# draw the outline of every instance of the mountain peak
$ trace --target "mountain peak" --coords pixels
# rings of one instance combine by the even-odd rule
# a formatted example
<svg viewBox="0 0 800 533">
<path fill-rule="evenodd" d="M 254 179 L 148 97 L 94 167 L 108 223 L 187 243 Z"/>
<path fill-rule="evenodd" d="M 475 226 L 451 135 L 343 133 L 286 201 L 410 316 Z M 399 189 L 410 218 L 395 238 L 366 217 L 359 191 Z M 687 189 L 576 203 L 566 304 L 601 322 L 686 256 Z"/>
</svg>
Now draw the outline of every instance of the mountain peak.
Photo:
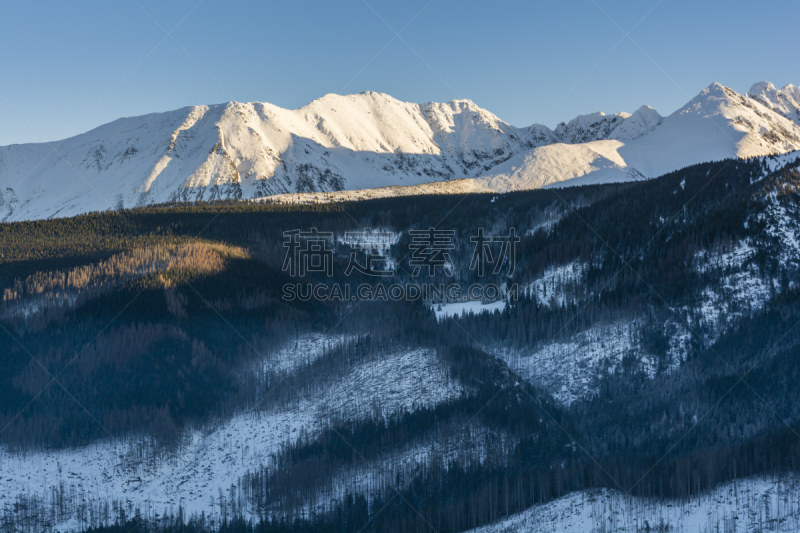
<svg viewBox="0 0 800 533">
<path fill-rule="evenodd" d="M 386 102 L 401 103 L 401 101 L 386 93 L 367 90 L 359 93 L 342 94 L 334 93 L 328 93 L 321 97 L 314 100 L 299 109 L 314 109 L 318 107 L 332 106 L 346 102 L 377 102 L 381 103 Z"/>
<path fill-rule="evenodd" d="M 700 98 L 708 97 L 723 98 L 727 98 L 739 94 L 731 89 L 717 82 L 713 82 L 699 93 L 695 99 Z"/>
<path fill-rule="evenodd" d="M 788 119 L 800 127 L 800 87 L 796 87 L 792 84 L 788 84 L 781 89 L 777 89 L 772 83 L 764 81 L 754 84 L 746 94 L 751 98 L 757 101 L 766 107 Z"/>
<path fill-rule="evenodd" d="M 622 141 L 627 140 L 633 140 L 649 133 L 662 123 L 663 117 L 654 109 L 647 105 L 642 105 L 631 115 L 612 131 L 608 138 Z"/>
<path fill-rule="evenodd" d="M 762 94 L 768 92 L 775 91 L 775 86 L 771 82 L 765 81 L 761 81 L 763 82 L 758 82 L 752 85 L 747 94 L 750 96 L 754 96 Z"/>
<path fill-rule="evenodd" d="M 609 134 L 625 120 L 632 115 L 622 112 L 611 115 L 607 115 L 602 111 L 584 115 L 580 115 L 571 120 L 567 123 L 562 122 L 555 128 L 555 134 L 562 142 L 573 144 L 589 142 L 608 138 Z"/>
<path fill-rule="evenodd" d="M 469 106 L 480 107 L 472 101 L 473 100 L 460 98 L 455 98 L 450 101 L 450 103 L 457 104 L 463 104 Z"/>
<path fill-rule="evenodd" d="M 704 115 L 709 113 L 714 114 L 719 113 L 723 107 L 737 107 L 744 97 L 733 90 L 717 82 L 713 82 L 701 91 L 685 105 L 672 114 L 699 114 Z"/>
<path fill-rule="evenodd" d="M 421 104 L 422 109 L 440 106 L 446 106 L 452 109 L 459 109 L 461 110 L 466 109 L 474 111 L 483 111 L 489 113 L 469 99 L 463 99 L 458 98 L 445 102 L 434 102 L 432 101 Z"/>
</svg>

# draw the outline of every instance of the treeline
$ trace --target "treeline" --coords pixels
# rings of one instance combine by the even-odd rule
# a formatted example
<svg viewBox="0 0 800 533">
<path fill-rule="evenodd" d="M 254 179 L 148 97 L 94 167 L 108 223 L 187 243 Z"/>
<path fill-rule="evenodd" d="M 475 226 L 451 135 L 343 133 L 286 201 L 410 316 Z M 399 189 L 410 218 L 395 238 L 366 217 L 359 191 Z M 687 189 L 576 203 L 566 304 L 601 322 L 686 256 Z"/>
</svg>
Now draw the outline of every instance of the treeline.
<svg viewBox="0 0 800 533">
<path fill-rule="evenodd" d="M 106 294 L 127 281 L 137 278 L 149 278 L 162 283 L 170 312 L 174 314 L 182 314 L 180 299 L 175 295 L 174 284 L 181 279 L 221 273 L 227 256 L 245 257 L 245 252 L 241 249 L 214 244 L 200 242 L 188 244 L 137 249 L 113 255 L 107 260 L 62 270 L 37 272 L 24 278 L 14 280 L 11 286 L 4 289 L 0 315 L 7 320 L 22 322 L 30 329 L 35 329 L 93 298 Z"/>
</svg>

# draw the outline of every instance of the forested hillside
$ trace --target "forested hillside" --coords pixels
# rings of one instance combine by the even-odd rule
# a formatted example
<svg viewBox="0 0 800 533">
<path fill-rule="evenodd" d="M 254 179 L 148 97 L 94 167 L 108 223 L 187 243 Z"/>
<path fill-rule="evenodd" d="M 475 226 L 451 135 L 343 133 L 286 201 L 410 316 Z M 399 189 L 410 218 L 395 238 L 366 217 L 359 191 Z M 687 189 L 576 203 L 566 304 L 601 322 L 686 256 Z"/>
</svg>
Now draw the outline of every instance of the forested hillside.
<svg viewBox="0 0 800 533">
<path fill-rule="evenodd" d="M 611 490 L 642 501 L 691 501 L 726 483 L 758 476 L 788 476 L 800 469 L 800 291 L 800 158 L 789 156 L 728 160 L 691 166 L 648 181 L 495 194 L 415 196 L 303 205 L 243 202 L 180 203 L 0 225 L 0 369 L 0 486 L 3 528 L 30 531 L 56 528 L 101 531 L 463 531 L 492 524 L 576 491 Z M 319 231 L 330 269 L 289 270 L 293 229 L 309 233 Z M 425 298 L 374 297 L 419 284 L 499 287 L 475 296 L 434 291 Z M 450 233 L 437 268 L 415 272 L 420 260 L 434 256 L 414 232 L 432 228 Z M 307 296 L 320 286 L 367 286 L 357 298 Z M 491 262 L 482 273 L 474 266 L 485 240 L 492 235 Z M 354 257 L 368 268 L 352 269 Z M 360 239 L 378 239 L 372 249 Z"/>
</svg>

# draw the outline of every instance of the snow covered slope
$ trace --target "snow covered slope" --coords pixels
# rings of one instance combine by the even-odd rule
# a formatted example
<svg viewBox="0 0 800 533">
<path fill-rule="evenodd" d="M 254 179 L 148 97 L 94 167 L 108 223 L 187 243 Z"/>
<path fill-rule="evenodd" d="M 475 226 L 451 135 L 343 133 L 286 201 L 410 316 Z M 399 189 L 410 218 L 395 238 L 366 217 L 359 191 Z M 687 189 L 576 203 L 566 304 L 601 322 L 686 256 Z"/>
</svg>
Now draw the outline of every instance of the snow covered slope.
<svg viewBox="0 0 800 533">
<path fill-rule="evenodd" d="M 659 500 L 628 496 L 618 491 L 602 490 L 575 492 L 546 504 L 538 505 L 491 525 L 472 530 L 468 533 L 536 533 L 587 532 L 632 533 L 649 531 L 704 532 L 729 531 L 752 532 L 763 531 L 796 532 L 800 526 L 800 487 L 795 477 L 788 476 L 784 478 L 752 478 L 726 483 L 699 497 L 686 500 Z"/>
<path fill-rule="evenodd" d="M 452 190 L 503 191 L 535 188 L 565 182 L 576 184 L 648 178 L 695 163 L 731 157 L 749 157 L 800 149 L 800 125 L 797 121 L 797 90 L 790 85 L 780 91 L 763 82 L 751 88 L 751 98 L 714 83 L 683 107 L 665 119 L 646 105 L 632 113 L 582 115 L 552 130 L 539 124 L 517 129 L 468 100 L 421 104 L 401 102 L 385 94 L 370 92 L 344 96 L 330 94 L 294 111 L 259 102 L 189 107 L 169 112 L 120 119 L 64 141 L 0 147 L 0 220 L 10 221 L 72 215 L 89 211 L 172 201 L 254 198 L 291 193 L 313 193 L 435 183 L 459 179 L 469 180 Z"/>
<path fill-rule="evenodd" d="M 605 122 L 595 123 L 581 116 L 582 123 L 592 124 L 598 135 L 585 135 L 580 138 L 590 141 L 582 144 L 555 144 L 534 148 L 523 156 L 500 165 L 476 180 L 475 190 L 485 189 L 502 192 L 542 187 L 550 185 L 578 185 L 657 177 L 666 173 L 701 162 L 776 154 L 800 149 L 800 126 L 756 100 L 714 82 L 684 106 L 663 119 L 652 109 L 644 106 L 621 122 L 607 135 L 601 127 Z M 604 118 L 595 116 L 594 121 Z"/>
<path fill-rule="evenodd" d="M 800 125 L 800 87 L 789 84 L 779 90 L 775 88 L 773 84 L 769 82 L 760 82 L 753 85 L 747 95 L 756 100 L 777 113 L 792 121 L 796 124 Z"/>
<path fill-rule="evenodd" d="M 170 112 L 117 120 L 81 135 L 58 142 L 0 147 L 0 219 L 14 220 L 74 215 L 81 212 L 177 200 L 211 200 L 219 198 L 249 198 L 281 193 L 367 189 L 384 185 L 415 184 L 478 175 L 532 144 L 523 140 L 525 134 L 467 100 L 421 105 L 401 102 L 385 94 L 369 92 L 351 96 L 328 95 L 294 111 L 263 103 L 236 103 L 185 108 Z"/>
<path fill-rule="evenodd" d="M 101 442 L 72 449 L 37 451 L 25 454 L 11 452 L 0 446 L 0 513 L 22 497 L 47 502 L 58 486 L 65 487 L 92 509 L 112 501 L 158 512 L 181 505 L 187 514 L 214 513 L 213 498 L 223 495 L 244 476 L 272 463 L 286 445 L 316 435 L 334 419 L 354 420 L 405 412 L 417 406 L 432 405 L 460 396 L 461 388 L 448 378 L 447 370 L 430 350 L 404 350 L 354 367 L 340 379 L 313 394 L 299 397 L 289 405 L 271 410 L 249 410 L 217 424 L 193 429 L 176 455 L 165 461 L 149 448 L 152 443 L 147 437 Z M 290 374 L 321 355 L 326 349 L 346 339 L 334 336 L 312 335 L 290 343 L 263 364 Z M 66 530 L 82 529 L 73 513 L 67 513 L 57 526 Z M 142 460 L 143 450 L 151 460 Z M 248 516 L 256 515 L 246 508 Z"/>
<path fill-rule="evenodd" d="M 581 115 L 573 119 L 568 123 L 561 123 L 556 127 L 555 134 L 562 142 L 572 144 L 584 143 L 606 138 L 631 115 L 627 113 L 619 113 L 612 115 L 606 115 L 603 111 L 586 115 Z"/>
</svg>

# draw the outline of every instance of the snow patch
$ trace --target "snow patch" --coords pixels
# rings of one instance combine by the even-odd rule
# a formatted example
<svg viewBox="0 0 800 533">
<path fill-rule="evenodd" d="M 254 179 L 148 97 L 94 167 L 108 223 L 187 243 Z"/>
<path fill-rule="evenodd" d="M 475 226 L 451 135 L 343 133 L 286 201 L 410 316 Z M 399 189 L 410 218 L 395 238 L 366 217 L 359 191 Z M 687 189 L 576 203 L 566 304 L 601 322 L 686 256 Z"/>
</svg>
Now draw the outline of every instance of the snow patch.
<svg viewBox="0 0 800 533">
<path fill-rule="evenodd" d="M 254 410 L 242 413 L 214 426 L 192 430 L 173 455 L 157 458 L 148 448 L 148 439 L 130 439 L 121 443 L 100 442 L 75 449 L 13 453 L 0 448 L 0 506 L 12 504 L 18 494 L 37 495 L 46 501 L 52 496 L 51 489 L 63 483 L 66 489 L 80 495 L 88 506 L 97 508 L 113 500 L 156 513 L 182 505 L 187 515 L 213 512 L 211 501 L 239 482 L 240 477 L 259 468 L 272 466 L 286 443 L 312 437 L 335 420 L 353 420 L 384 416 L 434 404 L 457 397 L 462 393 L 461 388 L 448 378 L 448 371 L 432 351 L 420 349 L 393 353 L 358 365 L 333 384 L 272 411 Z M 308 361 L 331 340 L 319 336 L 311 336 L 297 343 L 298 357 L 288 357 L 294 347 L 288 347 L 269 363 L 275 368 L 292 369 L 300 361 Z"/>
<path fill-rule="evenodd" d="M 435 304 L 433 307 L 437 320 L 440 321 L 452 317 L 457 317 L 470 314 L 491 313 L 497 311 L 502 312 L 507 305 L 505 301 L 497 301 L 484 304 L 480 301 L 470 301 L 466 302 L 459 302 L 443 304 Z"/>
<path fill-rule="evenodd" d="M 575 492 L 548 503 L 538 505 L 491 525 L 471 530 L 470 533 L 552 533 L 583 532 L 638 533 L 644 531 L 706 532 L 725 531 L 755 532 L 760 531 L 800 532 L 800 484 L 795 477 L 780 478 L 753 478 L 722 484 L 713 490 L 694 498 L 662 500 L 651 498 L 631 497 L 617 491 L 605 489 Z M 658 529 L 661 524 L 670 529 Z"/>
</svg>

